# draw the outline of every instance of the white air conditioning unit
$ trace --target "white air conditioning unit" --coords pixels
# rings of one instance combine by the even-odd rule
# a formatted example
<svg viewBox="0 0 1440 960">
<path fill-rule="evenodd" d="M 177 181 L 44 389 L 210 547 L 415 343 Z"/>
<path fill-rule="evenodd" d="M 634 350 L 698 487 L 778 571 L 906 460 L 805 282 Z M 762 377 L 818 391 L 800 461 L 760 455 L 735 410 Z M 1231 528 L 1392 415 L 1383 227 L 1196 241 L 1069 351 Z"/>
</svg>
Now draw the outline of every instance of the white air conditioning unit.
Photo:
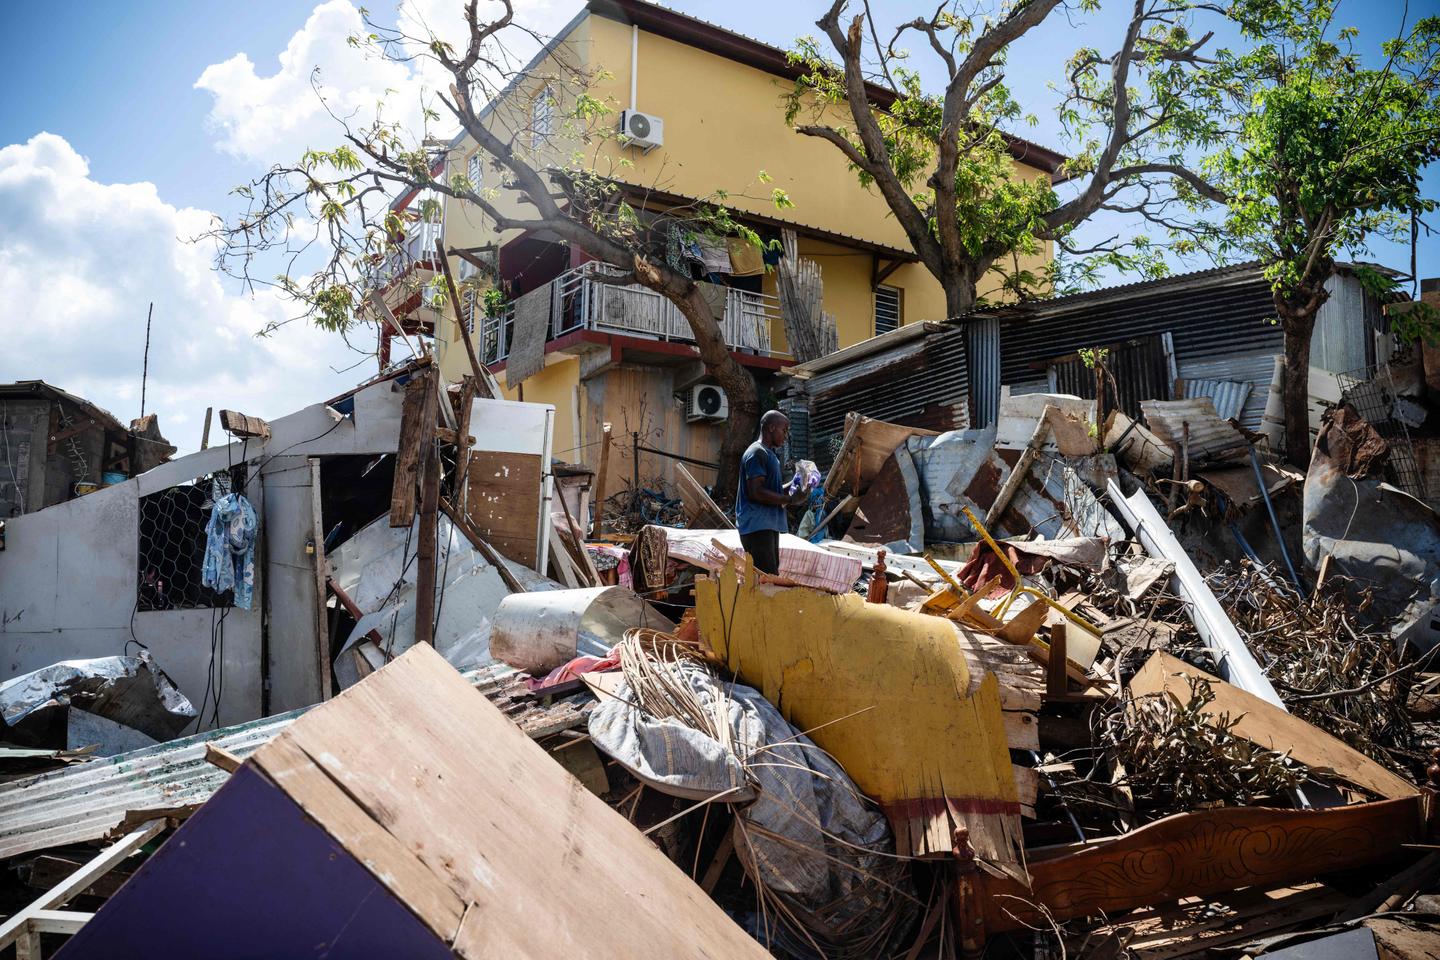
<svg viewBox="0 0 1440 960">
<path fill-rule="evenodd" d="M 622 140 L 626 145 L 640 147 L 646 152 L 663 145 L 663 121 L 661 117 L 632 110 L 622 111 L 620 122 L 620 132 Z"/>
<path fill-rule="evenodd" d="M 707 384 L 694 387 L 690 390 L 686 404 L 686 422 L 707 421 L 720 421 L 728 418 L 729 410 L 728 397 L 723 389 L 715 385 Z"/>
</svg>

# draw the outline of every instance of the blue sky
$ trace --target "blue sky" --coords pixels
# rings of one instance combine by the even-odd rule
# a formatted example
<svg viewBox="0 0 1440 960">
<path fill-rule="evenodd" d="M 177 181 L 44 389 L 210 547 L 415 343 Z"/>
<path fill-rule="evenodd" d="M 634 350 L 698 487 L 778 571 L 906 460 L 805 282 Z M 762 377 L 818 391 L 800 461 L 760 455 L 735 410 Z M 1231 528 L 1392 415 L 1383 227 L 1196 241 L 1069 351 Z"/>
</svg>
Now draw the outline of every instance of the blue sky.
<svg viewBox="0 0 1440 960">
<path fill-rule="evenodd" d="M 157 302 L 149 392 L 167 435 L 184 450 L 196 447 L 205 406 L 233 407 L 273 417 L 328 396 L 371 372 L 369 365 L 343 371 L 360 358 L 334 338 L 293 324 L 265 341 L 251 336 L 264 322 L 289 315 L 269 294 L 252 296 L 209 270 L 206 250 L 183 242 L 203 229 L 211 213 L 235 210 L 229 189 L 330 135 L 308 87 L 309 68 L 322 63 L 339 96 L 354 88 L 356 100 L 406 77 L 345 57 L 342 38 L 355 14 L 349 0 L 321 4 L 252 0 L 244 5 L 142 1 L 112 5 L 56 0 L 9 9 L 11 34 L 31 38 L 63 36 L 63 42 L 17 42 L 0 63 L 0 87 L 12 92 L 0 117 L 0 210 L 8 235 L 0 244 L 0 296 L 10 309 L 11 346 L 0 359 L 0 380 L 41 378 L 94 399 L 125 420 L 137 415 L 146 302 Z M 1063 149 L 1048 83 L 1079 44 L 1112 45 L 1130 4 L 1105 0 L 1098 15 L 1052 18 L 1012 53 L 1011 81 L 1019 97 L 1039 115 L 1039 127 L 1016 133 Z M 812 32 L 824 0 L 673 0 L 676 8 L 779 46 Z M 1348 1 L 1340 18 L 1359 27 L 1367 50 L 1398 28 L 1404 3 Z M 556 30 L 578 6 L 576 0 L 522 0 L 521 8 L 538 28 Z M 1440 238 L 1421 239 L 1419 274 L 1440 277 Z M 1409 248 L 1381 244 L 1373 258 L 1408 272 Z M 920 10 L 914 2 L 881 2 L 881 19 L 910 18 Z M 438 12 L 447 0 L 410 0 L 422 8 Z M 1440 8 L 1410 3 L 1411 18 Z M 1432 169 L 1426 183 L 1440 193 L 1440 176 Z M 1093 230 L 1129 229 L 1127 224 L 1104 223 Z"/>
</svg>

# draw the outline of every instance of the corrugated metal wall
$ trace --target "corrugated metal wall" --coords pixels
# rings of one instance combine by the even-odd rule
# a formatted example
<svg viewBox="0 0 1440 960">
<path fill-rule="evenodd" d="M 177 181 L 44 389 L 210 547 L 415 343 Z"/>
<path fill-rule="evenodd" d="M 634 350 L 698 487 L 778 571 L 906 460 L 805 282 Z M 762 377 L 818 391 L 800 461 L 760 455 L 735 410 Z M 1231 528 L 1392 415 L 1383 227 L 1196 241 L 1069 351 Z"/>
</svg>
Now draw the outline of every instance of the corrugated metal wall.
<svg viewBox="0 0 1440 960">
<path fill-rule="evenodd" d="M 1171 400 L 1172 388 L 1169 358 L 1163 335 L 1154 335 L 1108 346 L 1105 366 L 1114 378 L 1120 408 L 1133 419 L 1140 417 L 1140 403 L 1145 400 Z M 1095 372 L 1077 356 L 1052 365 L 1055 378 L 1055 392 L 1093 399 L 1096 394 Z"/>
<path fill-rule="evenodd" d="M 968 407 L 969 383 L 964 332 L 958 329 L 928 336 L 923 341 L 813 378 L 806 385 L 811 411 L 809 423 L 811 457 L 823 469 L 831 463 L 843 434 L 845 416 L 850 411 L 895 423 L 943 431 L 969 426 Z"/>
<path fill-rule="evenodd" d="M 969 355 L 969 375 L 972 389 L 971 400 L 974 408 L 971 420 L 977 428 L 993 425 L 997 419 L 1001 382 L 1001 344 L 1000 321 L 995 317 L 980 316 L 969 320 L 965 325 Z"/>
<path fill-rule="evenodd" d="M 1082 301 L 1068 307 L 1062 300 L 1053 305 L 1038 304 L 1039 315 L 1028 319 L 1004 322 L 1001 331 L 1001 371 L 1003 383 L 1025 383 L 1039 379 L 1048 360 L 1085 348 L 1171 331 L 1178 364 L 1244 353 L 1281 352 L 1282 337 L 1279 326 L 1268 322 L 1274 315 L 1269 287 L 1257 270 L 1252 273 L 1218 276 L 1212 283 L 1197 278 L 1188 289 L 1135 290 L 1127 297 L 1097 303 Z"/>
<path fill-rule="evenodd" d="M 1339 373 L 1354 373 L 1366 370 L 1375 363 L 1374 331 L 1386 329 L 1383 310 L 1373 297 L 1369 296 L 1355 277 L 1347 274 L 1338 274 L 1326 282 L 1329 298 L 1318 311 L 1311 343 L 1311 366 Z"/>
<path fill-rule="evenodd" d="M 1249 431 L 1260 431 L 1274 373 L 1275 357 L 1281 353 L 1278 347 L 1270 352 L 1261 351 L 1203 360 L 1188 360 L 1182 355 L 1177 358 L 1180 378 L 1185 381 L 1220 380 L 1250 383 L 1250 392 L 1243 406 L 1240 421 Z"/>
</svg>

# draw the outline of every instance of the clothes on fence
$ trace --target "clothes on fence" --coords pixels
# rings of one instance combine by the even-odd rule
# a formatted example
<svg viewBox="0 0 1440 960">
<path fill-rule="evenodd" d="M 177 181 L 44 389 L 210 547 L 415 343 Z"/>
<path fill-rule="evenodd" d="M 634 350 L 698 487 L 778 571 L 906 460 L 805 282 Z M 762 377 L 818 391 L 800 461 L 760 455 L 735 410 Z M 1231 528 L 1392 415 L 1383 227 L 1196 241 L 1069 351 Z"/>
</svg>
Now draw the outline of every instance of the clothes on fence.
<svg viewBox="0 0 1440 960">
<path fill-rule="evenodd" d="M 740 277 L 759 275 L 765 273 L 765 265 L 761 249 L 745 239 L 736 237 L 727 239 L 727 250 L 731 266 L 731 275 Z"/>
<path fill-rule="evenodd" d="M 255 576 L 254 548 L 258 527 L 257 517 L 251 504 L 244 496 L 231 493 L 215 501 L 206 530 L 207 539 L 202 568 L 202 584 L 218 592 L 234 591 L 234 606 L 248 611 L 251 607 Z"/>
</svg>

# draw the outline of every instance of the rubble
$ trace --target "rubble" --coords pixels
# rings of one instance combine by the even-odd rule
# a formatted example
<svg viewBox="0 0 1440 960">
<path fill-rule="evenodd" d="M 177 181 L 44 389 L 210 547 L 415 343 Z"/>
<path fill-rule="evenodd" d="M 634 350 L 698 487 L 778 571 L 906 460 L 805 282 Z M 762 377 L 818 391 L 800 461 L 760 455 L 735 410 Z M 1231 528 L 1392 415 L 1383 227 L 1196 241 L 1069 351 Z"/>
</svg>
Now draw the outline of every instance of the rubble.
<svg viewBox="0 0 1440 960">
<path fill-rule="evenodd" d="M 803 957 L 948 956 L 1002 937 L 1018 949 L 1183 957 L 1225 944 L 1281 952 L 1289 932 L 1405 940 L 1408 902 L 1437 881 L 1415 852 L 1434 843 L 1440 677 L 1427 652 L 1435 514 L 1385 483 L 1390 441 L 1343 403 L 1326 417 L 1308 474 L 1285 467 L 1227 413 L 1246 407 L 1246 391 L 1220 379 L 1188 385 L 1183 400 L 1138 400 L 1137 418 L 1056 392 L 1002 396 L 997 427 L 938 432 L 851 415 L 824 483 L 803 509 L 805 537 L 781 534 L 779 574 L 757 574 L 718 498 L 680 469 L 677 499 L 637 487 L 604 494 L 605 471 L 547 462 L 549 438 L 531 407 L 441 389 L 422 364 L 317 415 L 335 426 L 363 407 L 405 427 L 344 468 L 348 493 L 314 524 L 305 630 L 282 608 L 292 662 L 324 651 L 328 685 L 317 705 L 168 742 L 79 752 L 64 738 L 9 761 L 56 765 L 0 784 L 0 854 L 31 875 L 52 850 L 140 827 L 168 837 L 97 910 L 65 920 L 76 957 L 144 942 L 162 908 L 188 917 L 167 935 L 166 950 L 206 953 L 216 926 L 258 909 L 278 919 L 241 937 L 251 952 L 276 953 L 292 942 L 380 945 L 404 955 L 639 953 Z M 15 924 L 13 937 L 38 936 L 35 920 L 74 898 L 64 887 Z M 337 925 L 338 905 L 373 902 L 360 926 Z M 256 558 L 257 604 L 268 604 L 273 570 Z M 306 464 L 316 496 L 341 486 Z M 1400 887 L 1384 882 L 1407 857 L 1418 864 Z M 283 418 L 265 426 L 273 444 L 297 431 Z M 1359 920 L 1384 905 L 1396 928 Z"/>
</svg>

